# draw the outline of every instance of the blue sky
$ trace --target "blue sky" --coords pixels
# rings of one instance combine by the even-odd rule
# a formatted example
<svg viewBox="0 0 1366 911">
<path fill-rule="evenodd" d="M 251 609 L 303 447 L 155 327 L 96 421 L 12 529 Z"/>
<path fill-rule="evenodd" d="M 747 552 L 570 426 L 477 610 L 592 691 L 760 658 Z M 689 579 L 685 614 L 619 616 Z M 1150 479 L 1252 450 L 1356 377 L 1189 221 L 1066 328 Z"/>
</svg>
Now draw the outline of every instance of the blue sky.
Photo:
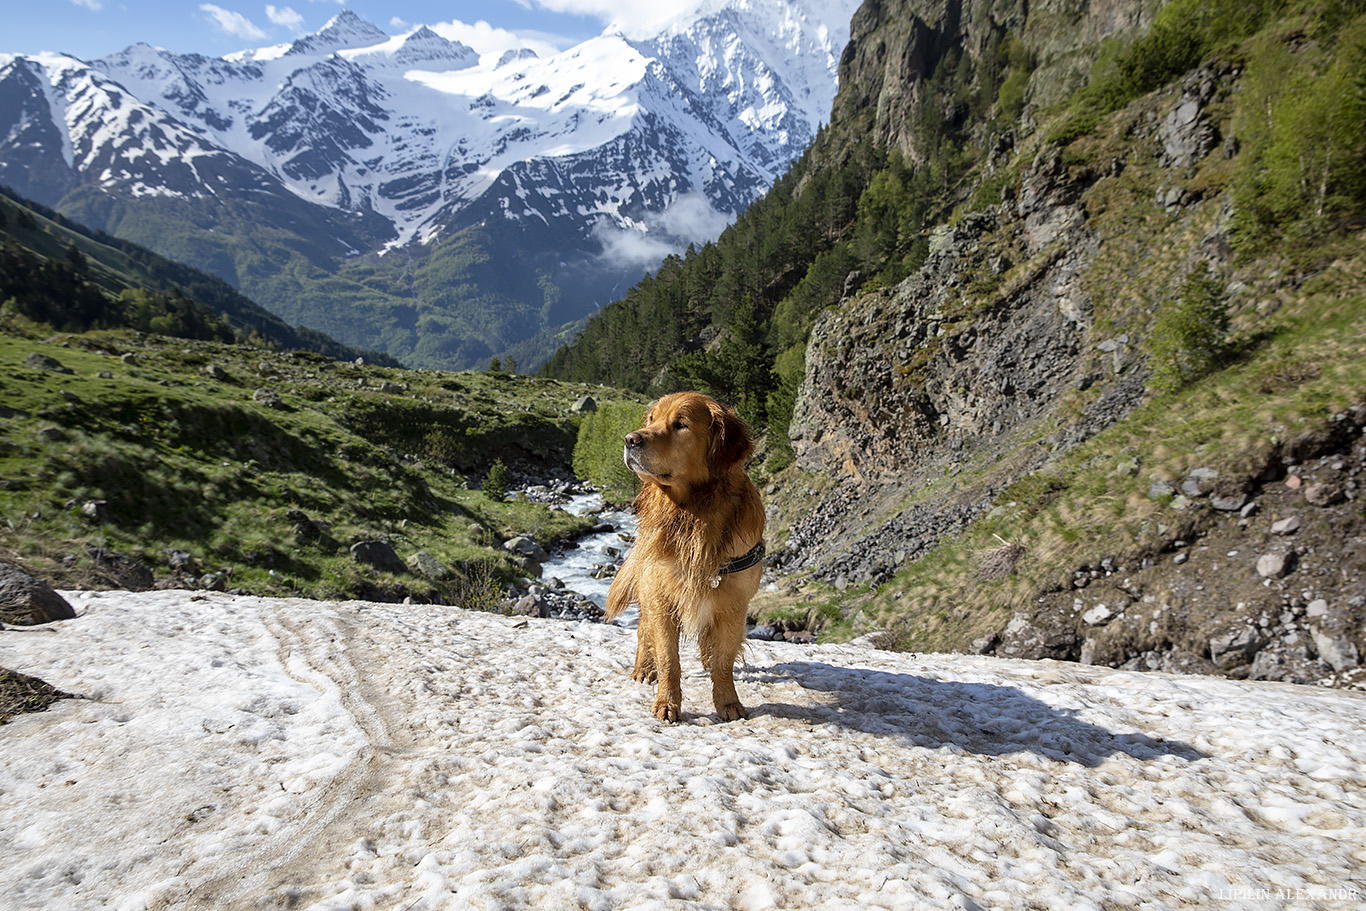
<svg viewBox="0 0 1366 911">
<path fill-rule="evenodd" d="M 0 53 L 67 52 L 86 60 L 114 52 L 140 41 L 177 52 L 219 56 L 239 50 L 287 42 L 300 35 L 316 31 L 346 6 L 390 34 L 400 34 L 419 24 L 433 25 L 457 21 L 469 26 L 469 38 L 479 35 L 495 46 L 511 32 L 559 50 L 598 33 L 613 21 L 630 31 L 649 27 L 686 8 L 698 5 L 698 0 L 446 0 L 280 0 L 272 4 L 255 0 L 14 0 L 6 3 Z M 483 51 L 473 40 L 465 41 Z"/>
</svg>

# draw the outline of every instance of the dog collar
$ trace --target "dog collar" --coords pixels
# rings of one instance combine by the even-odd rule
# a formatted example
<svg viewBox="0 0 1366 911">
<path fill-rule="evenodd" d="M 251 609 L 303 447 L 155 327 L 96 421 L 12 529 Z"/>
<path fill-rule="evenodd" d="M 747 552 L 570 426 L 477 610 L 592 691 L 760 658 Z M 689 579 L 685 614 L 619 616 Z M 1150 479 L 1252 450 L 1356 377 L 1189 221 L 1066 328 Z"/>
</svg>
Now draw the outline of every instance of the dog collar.
<svg viewBox="0 0 1366 911">
<path fill-rule="evenodd" d="M 714 590 L 720 585 L 722 575 L 743 571 L 760 563 L 766 554 L 765 542 L 761 539 L 752 549 L 742 556 L 734 558 L 722 564 L 711 582 L 711 586 Z"/>
</svg>

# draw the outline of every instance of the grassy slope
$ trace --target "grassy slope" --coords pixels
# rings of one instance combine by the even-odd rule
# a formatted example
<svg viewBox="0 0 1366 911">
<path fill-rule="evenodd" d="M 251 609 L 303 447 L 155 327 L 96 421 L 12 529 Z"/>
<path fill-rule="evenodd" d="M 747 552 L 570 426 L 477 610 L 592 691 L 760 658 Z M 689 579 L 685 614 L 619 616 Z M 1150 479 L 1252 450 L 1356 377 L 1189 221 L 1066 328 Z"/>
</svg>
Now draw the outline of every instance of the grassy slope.
<svg viewBox="0 0 1366 911">
<path fill-rule="evenodd" d="M 265 593 L 328 597 L 358 595 L 446 601 L 461 595 L 461 581 L 436 583 L 411 574 L 391 575 L 355 565 L 346 548 L 357 540 L 387 538 L 403 559 L 422 549 L 477 581 L 491 571 L 506 582 L 518 569 L 496 546 L 501 538 L 524 533 L 546 542 L 584 531 L 585 520 L 527 502 L 494 503 L 476 488 L 495 457 L 531 470 L 569 463 L 577 431 L 568 406 L 585 393 L 615 402 L 613 391 L 503 374 L 407 371 L 334 362 L 321 357 L 114 332 L 44 337 L 46 330 L 10 318 L 0 336 L 0 558 L 61 585 L 112 585 L 121 580 L 91 557 L 89 548 L 105 548 L 137 559 L 155 571 L 159 584 L 196 582 L 204 573 L 219 573 L 227 586 Z M 69 376 L 23 366 L 33 352 L 52 356 L 74 372 Z M 258 387 L 277 391 L 283 407 L 274 409 L 251 400 Z M 88 517 L 82 505 L 106 500 L 107 521 Z M 189 553 L 192 563 L 176 575 L 171 552 Z M 325 532 L 318 536 L 291 511 L 300 511 Z"/>
</svg>

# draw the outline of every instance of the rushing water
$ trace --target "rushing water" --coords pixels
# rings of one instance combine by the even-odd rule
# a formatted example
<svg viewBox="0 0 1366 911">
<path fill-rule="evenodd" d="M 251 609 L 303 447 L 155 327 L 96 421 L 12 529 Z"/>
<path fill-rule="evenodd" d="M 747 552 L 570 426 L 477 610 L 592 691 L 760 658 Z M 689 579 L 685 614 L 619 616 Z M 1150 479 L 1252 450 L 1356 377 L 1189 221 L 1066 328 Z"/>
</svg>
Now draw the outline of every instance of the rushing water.
<svg viewBox="0 0 1366 911">
<path fill-rule="evenodd" d="M 621 535 L 633 536 L 635 531 L 635 517 L 630 511 L 601 511 L 603 501 L 599 493 L 571 496 L 564 509 L 576 515 L 597 514 L 600 520 L 613 526 L 613 530 L 591 534 L 579 540 L 577 548 L 553 552 L 543 567 L 543 579 L 555 578 L 561 581 L 565 588 L 583 595 L 601 607 L 605 605 L 612 578 L 593 578 L 594 570 L 601 564 L 619 564 L 630 545 Z"/>
</svg>

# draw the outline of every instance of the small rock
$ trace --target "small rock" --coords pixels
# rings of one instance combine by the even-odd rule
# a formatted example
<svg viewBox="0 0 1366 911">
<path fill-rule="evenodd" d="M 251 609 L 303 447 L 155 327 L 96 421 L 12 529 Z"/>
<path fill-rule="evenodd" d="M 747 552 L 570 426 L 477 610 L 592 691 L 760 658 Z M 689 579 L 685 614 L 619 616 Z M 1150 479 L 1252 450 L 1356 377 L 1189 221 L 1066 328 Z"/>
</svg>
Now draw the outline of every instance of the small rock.
<svg viewBox="0 0 1366 911">
<path fill-rule="evenodd" d="M 103 499 L 93 499 L 82 504 L 81 510 L 83 515 L 87 518 L 101 524 L 109 522 L 111 517 L 107 501 Z"/>
<path fill-rule="evenodd" d="M 1298 490 L 1302 485 L 1302 480 L 1299 476 L 1291 474 L 1285 479 L 1284 483 L 1287 488 L 1293 490 Z"/>
<path fill-rule="evenodd" d="M 1149 499 L 1158 500 L 1170 497 L 1176 493 L 1175 489 L 1170 483 L 1160 480 L 1151 482 L 1148 494 Z"/>
<path fill-rule="evenodd" d="M 228 379 L 228 373 L 221 366 L 214 364 L 210 364 L 203 368 L 203 373 L 210 378 L 217 381 L 223 381 Z"/>
<path fill-rule="evenodd" d="M 401 384 L 386 380 L 380 383 L 379 391 L 384 394 L 395 395 L 405 393 L 406 387 Z"/>
<path fill-rule="evenodd" d="M 590 396 L 583 396 L 575 401 L 570 408 L 571 413 L 589 413 L 596 412 L 598 406 L 596 401 Z"/>
<path fill-rule="evenodd" d="M 780 635 L 777 632 L 773 627 L 766 625 L 757 625 L 747 633 L 747 638 L 760 641 L 772 641 Z"/>
<path fill-rule="evenodd" d="M 1256 570 L 1261 577 L 1268 578 L 1283 578 L 1294 570 L 1296 559 L 1293 552 L 1275 552 L 1266 554 L 1258 558 L 1256 565 Z"/>
<path fill-rule="evenodd" d="M 1114 612 L 1104 604 L 1099 604 L 1082 614 L 1082 618 L 1084 622 L 1091 626 L 1096 626 L 1104 624 L 1114 617 Z"/>
<path fill-rule="evenodd" d="M 1216 494 L 1210 497 L 1210 504 L 1216 511 L 1233 512 L 1241 510 L 1247 502 L 1247 494 L 1239 492 L 1234 493 Z"/>
<path fill-rule="evenodd" d="M 1304 487 L 1304 495 L 1306 500 L 1313 505 L 1321 507 L 1331 506 L 1341 502 L 1346 498 L 1341 486 L 1334 482 L 1316 482 Z"/>
<path fill-rule="evenodd" d="M 1301 521 L 1298 516 L 1290 516 L 1273 522 L 1270 528 L 1270 534 L 1283 536 L 1295 533 L 1301 527 Z"/>
<path fill-rule="evenodd" d="M 1216 470 L 1208 468 L 1196 468 L 1190 472 L 1181 484 L 1181 492 L 1192 499 L 1204 496 L 1210 492 L 1219 476 Z"/>
<path fill-rule="evenodd" d="M 278 409 L 283 407 L 282 401 L 279 395 L 272 390 L 265 388 L 257 388 L 252 395 L 252 400 L 257 403 L 269 408 Z"/>
</svg>

